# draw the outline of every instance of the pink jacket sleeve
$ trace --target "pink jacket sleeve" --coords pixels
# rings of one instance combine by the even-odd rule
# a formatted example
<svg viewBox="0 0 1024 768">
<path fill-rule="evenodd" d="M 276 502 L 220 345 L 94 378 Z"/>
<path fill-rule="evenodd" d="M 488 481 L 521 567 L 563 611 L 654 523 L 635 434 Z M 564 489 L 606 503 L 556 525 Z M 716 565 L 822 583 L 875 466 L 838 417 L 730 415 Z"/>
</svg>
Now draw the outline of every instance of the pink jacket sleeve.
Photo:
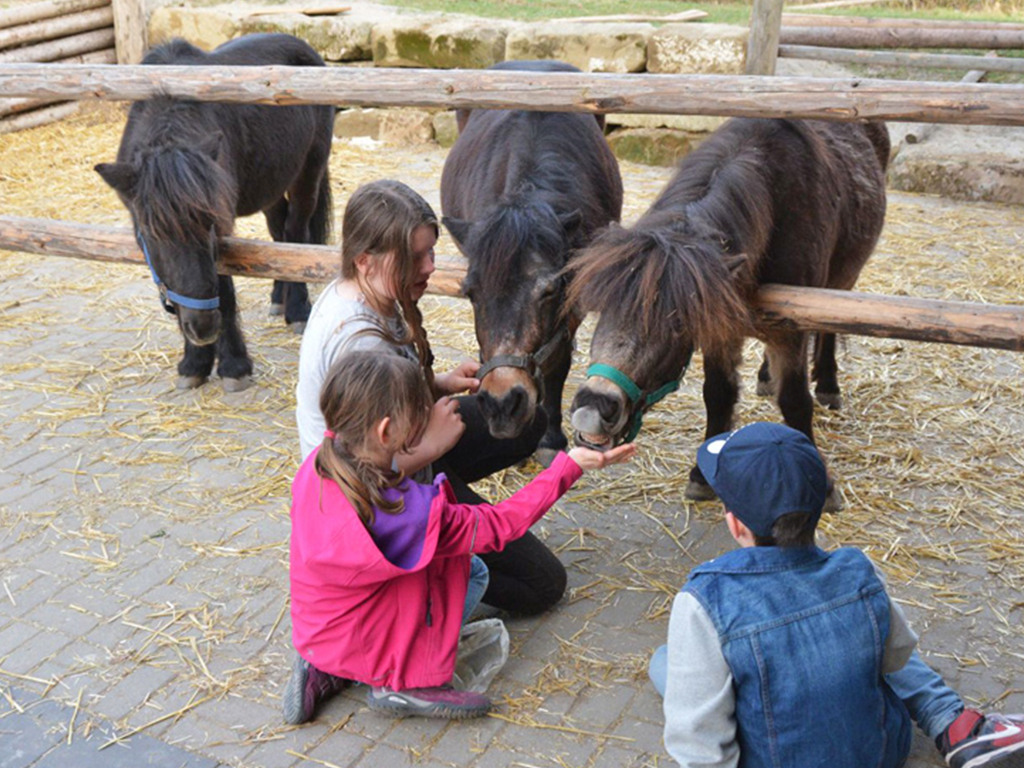
<svg viewBox="0 0 1024 768">
<path fill-rule="evenodd" d="M 529 483 L 508 499 L 495 505 L 486 504 L 474 505 L 457 503 L 449 498 L 444 506 L 436 556 L 448 556 L 499 551 L 509 542 L 521 537 L 582 475 L 582 469 L 563 452 L 557 455 L 551 466 L 540 473 Z"/>
</svg>

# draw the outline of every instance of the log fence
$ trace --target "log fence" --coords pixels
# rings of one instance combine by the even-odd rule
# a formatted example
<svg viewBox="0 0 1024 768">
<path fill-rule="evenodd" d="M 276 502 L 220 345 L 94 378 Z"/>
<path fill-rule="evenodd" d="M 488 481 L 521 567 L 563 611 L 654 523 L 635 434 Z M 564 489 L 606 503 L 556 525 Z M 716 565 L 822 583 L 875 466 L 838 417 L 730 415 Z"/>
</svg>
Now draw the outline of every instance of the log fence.
<svg viewBox="0 0 1024 768">
<path fill-rule="evenodd" d="M 796 117 L 853 121 L 876 119 L 969 124 L 1024 125 L 1024 86 L 751 76 L 609 75 L 483 71 L 398 70 L 343 68 L 154 67 L 59 64 L 0 64 L 0 91 L 9 99 L 82 99 L 137 100 L 161 94 L 196 100 L 267 104 L 315 103 L 354 106 L 410 106 L 450 108 L 505 108 L 603 113 L 632 112 L 760 117 Z M 869 295 L 768 285 L 759 294 L 759 311 L 765 322 L 781 326 L 1024 351 L 1024 306 L 1000 306 Z M 143 263 L 130 230 L 0 215 L 0 247 L 19 251 L 131 263 Z M 320 282 L 336 275 L 338 254 L 335 248 L 227 239 L 222 267 L 225 273 Z M 461 262 L 443 262 L 431 283 L 432 292 L 456 296 L 463 271 Z"/>
</svg>

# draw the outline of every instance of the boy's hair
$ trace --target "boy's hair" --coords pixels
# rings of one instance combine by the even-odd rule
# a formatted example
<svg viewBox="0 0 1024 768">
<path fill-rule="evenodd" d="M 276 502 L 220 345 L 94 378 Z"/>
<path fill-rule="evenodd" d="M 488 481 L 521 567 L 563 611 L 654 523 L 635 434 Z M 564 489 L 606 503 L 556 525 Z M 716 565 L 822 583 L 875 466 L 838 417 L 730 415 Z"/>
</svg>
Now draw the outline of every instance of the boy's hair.
<svg viewBox="0 0 1024 768">
<path fill-rule="evenodd" d="M 383 492 L 398 485 L 403 479 L 402 473 L 380 468 L 365 458 L 368 440 L 374 440 L 373 430 L 383 417 L 390 417 L 392 430 L 403 437 L 402 451 L 422 434 L 428 422 L 433 400 L 420 367 L 413 361 L 392 353 L 354 351 L 343 355 L 329 369 L 321 391 L 320 406 L 327 428 L 334 436 L 326 435 L 314 463 L 318 476 L 335 481 L 366 526 L 372 525 L 375 519 L 374 508 L 393 515 L 403 510 L 402 497 L 390 501 L 384 498 Z"/>
<path fill-rule="evenodd" d="M 394 254 L 393 271 L 386 279 L 394 281 L 394 288 L 408 331 L 404 338 L 394 338 L 383 328 L 381 334 L 393 344 L 413 344 L 428 381 L 432 385 L 432 356 L 422 321 L 422 315 L 411 295 L 411 288 L 416 278 L 416 265 L 411 243 L 414 230 L 423 225 L 432 227 L 439 235 L 438 219 L 430 205 L 414 190 L 399 181 L 384 179 L 364 184 L 355 191 L 347 202 L 342 221 L 341 274 L 343 279 L 350 280 L 357 277 L 356 258 L 363 253 L 380 258 L 377 263 L 380 267 L 386 254 Z"/>
<path fill-rule="evenodd" d="M 773 523 L 771 536 L 761 536 L 753 534 L 755 545 L 761 547 L 766 546 L 789 547 L 808 547 L 814 545 L 816 529 L 819 518 L 804 512 L 795 512 L 782 515 Z"/>
</svg>

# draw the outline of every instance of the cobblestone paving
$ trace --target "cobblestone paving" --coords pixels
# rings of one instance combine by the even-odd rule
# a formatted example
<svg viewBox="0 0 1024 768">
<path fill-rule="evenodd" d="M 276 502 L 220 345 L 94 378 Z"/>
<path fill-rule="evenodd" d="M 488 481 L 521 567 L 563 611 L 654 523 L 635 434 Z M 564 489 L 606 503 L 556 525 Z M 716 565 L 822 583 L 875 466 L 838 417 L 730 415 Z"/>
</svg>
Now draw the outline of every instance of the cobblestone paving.
<svg viewBox="0 0 1024 768">
<path fill-rule="evenodd" d="M 252 389 L 227 395 L 215 379 L 196 391 L 177 391 L 172 383 L 181 338 L 159 306 L 145 270 L 0 252 L 0 768 L 75 766 L 245 766 L 249 768 L 419 766 L 473 768 L 622 768 L 671 764 L 661 745 L 662 711 L 644 672 L 650 651 L 665 638 L 668 603 L 692 565 L 723 551 L 729 544 L 716 504 L 684 505 L 681 481 L 702 428 L 698 405 L 680 422 L 654 414 L 647 425 L 643 484 L 633 468 L 618 468 L 606 478 L 589 477 L 537 528 L 570 568 L 570 592 L 558 609 L 539 619 L 509 621 L 513 656 L 490 692 L 499 705 L 495 717 L 464 723 L 385 719 L 368 711 L 357 688 L 328 703 L 311 725 L 284 727 L 279 706 L 290 658 L 287 594 L 288 487 L 297 452 L 292 411 L 298 340 L 265 313 L 269 285 L 252 279 L 239 281 L 243 321 L 258 371 Z M 948 586 L 921 579 L 892 585 L 922 636 L 926 656 L 971 702 L 1024 711 L 1024 657 L 1018 575 L 1001 576 L 998 561 L 940 558 L 949 541 L 937 540 L 922 558 L 950 570 L 964 599 L 944 600 Z M 442 360 L 473 352 L 467 307 L 457 299 L 426 298 L 427 323 Z M 405 156 L 403 177 L 435 201 L 442 150 L 414 149 Z M 661 169 L 625 168 L 634 202 L 654 193 L 668 175 Z M 1021 509 L 1006 510 L 1006 546 L 1021 551 Z M 919 736 L 910 763 L 915 768 L 941 764 L 932 746 Z M 508 493 L 532 471 L 528 467 L 486 486 L 488 494 Z M 1021 377 L 1020 360 L 1007 354 L 999 364 L 1002 377 Z M 701 377 L 696 373 L 677 397 L 697 402 Z M 753 404 L 741 417 L 776 418 L 770 406 Z M 901 197 L 926 208 L 941 221 L 942 203 Z M 891 545 L 914 534 L 895 526 Z M 585 354 L 580 352 L 572 380 L 578 383 Z M 859 360 L 852 377 L 871 377 Z M 916 499 L 914 487 L 904 489 L 908 505 Z M 985 216 L 1014 216 L 994 207 Z"/>
</svg>

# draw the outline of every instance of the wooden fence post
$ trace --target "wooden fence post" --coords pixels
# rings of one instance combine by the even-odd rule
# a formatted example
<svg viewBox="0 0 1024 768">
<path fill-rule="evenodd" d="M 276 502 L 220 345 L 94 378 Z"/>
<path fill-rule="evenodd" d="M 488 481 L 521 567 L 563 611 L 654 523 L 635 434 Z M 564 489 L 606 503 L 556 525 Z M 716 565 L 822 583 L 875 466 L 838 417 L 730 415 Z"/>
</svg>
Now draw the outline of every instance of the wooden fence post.
<svg viewBox="0 0 1024 768">
<path fill-rule="evenodd" d="M 750 32 L 747 53 L 745 74 L 750 75 L 774 75 L 777 57 L 783 5 L 783 0 L 753 0 L 750 21 Z"/>
<path fill-rule="evenodd" d="M 147 51 L 148 41 L 147 22 L 145 0 L 112 0 L 114 16 L 115 40 L 118 64 L 139 64 Z"/>
</svg>

